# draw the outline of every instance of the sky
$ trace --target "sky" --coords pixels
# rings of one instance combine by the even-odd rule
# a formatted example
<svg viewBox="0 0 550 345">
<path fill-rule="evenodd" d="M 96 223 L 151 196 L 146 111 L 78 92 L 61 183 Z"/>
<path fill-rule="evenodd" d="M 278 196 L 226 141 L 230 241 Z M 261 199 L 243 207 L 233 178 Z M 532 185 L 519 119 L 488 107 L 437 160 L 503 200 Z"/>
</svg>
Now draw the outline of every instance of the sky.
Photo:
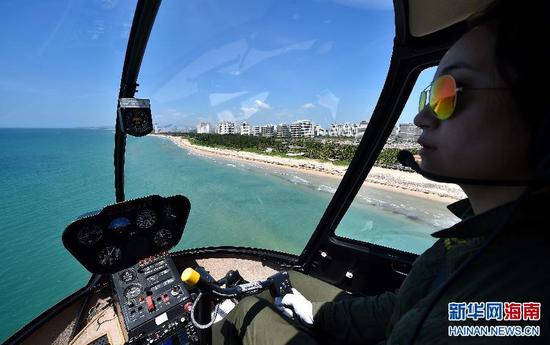
<svg viewBox="0 0 550 345">
<path fill-rule="evenodd" d="M 150 98 L 154 122 L 161 126 L 194 127 L 198 122 L 243 121 L 256 125 L 287 123 L 302 119 L 308 119 L 326 128 L 332 123 L 355 122 L 369 119 L 387 74 L 394 34 L 393 2 L 385 0 L 307 0 L 194 1 L 163 0 L 151 35 L 138 80 L 140 86 L 136 98 Z M 0 127 L 81 127 L 114 126 L 118 91 L 127 42 L 136 1 L 122 0 L 75 0 L 53 1 L 3 0 L 0 4 L 1 13 L 8 14 L 0 24 L 0 94 Z M 422 75 L 400 122 L 411 122 L 417 107 L 417 95 L 431 80 L 432 71 Z"/>
</svg>

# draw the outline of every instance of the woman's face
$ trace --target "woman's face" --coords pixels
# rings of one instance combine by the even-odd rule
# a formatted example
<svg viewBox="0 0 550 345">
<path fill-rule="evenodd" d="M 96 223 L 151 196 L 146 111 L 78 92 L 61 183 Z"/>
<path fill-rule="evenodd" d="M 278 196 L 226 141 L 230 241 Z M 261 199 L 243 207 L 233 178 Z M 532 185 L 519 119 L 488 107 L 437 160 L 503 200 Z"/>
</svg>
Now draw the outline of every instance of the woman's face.
<svg viewBox="0 0 550 345">
<path fill-rule="evenodd" d="M 526 124 L 526 116 L 522 116 L 509 90 L 473 90 L 469 88 L 506 88 L 507 86 L 497 71 L 494 53 L 495 39 L 488 26 L 479 26 L 465 35 L 445 54 L 438 67 L 435 78 L 441 75 L 450 74 L 456 79 L 458 87 L 464 87 L 463 91 L 458 91 L 456 107 L 452 117 L 446 120 L 438 120 L 427 107 L 415 117 L 414 123 L 423 130 L 419 142 L 423 148 L 420 152 L 422 168 L 430 172 L 447 176 L 478 179 L 515 179 L 531 177 L 528 159 L 528 150 L 530 130 Z"/>
</svg>

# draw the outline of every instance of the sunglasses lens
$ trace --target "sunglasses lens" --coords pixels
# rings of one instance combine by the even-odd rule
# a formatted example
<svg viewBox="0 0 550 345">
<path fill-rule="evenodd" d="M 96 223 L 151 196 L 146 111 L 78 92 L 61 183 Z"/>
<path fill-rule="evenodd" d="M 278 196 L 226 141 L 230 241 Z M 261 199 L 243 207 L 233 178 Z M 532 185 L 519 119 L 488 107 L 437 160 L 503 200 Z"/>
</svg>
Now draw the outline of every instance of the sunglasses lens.
<svg viewBox="0 0 550 345">
<path fill-rule="evenodd" d="M 424 108 L 426 105 L 427 95 L 427 91 L 423 90 L 420 95 L 419 106 L 418 111 L 421 112 Z"/>
<path fill-rule="evenodd" d="M 429 105 L 438 119 L 443 120 L 450 118 L 454 111 L 456 103 L 456 82 L 452 76 L 448 75 L 444 75 L 436 79 L 432 85 L 430 94 Z"/>
</svg>

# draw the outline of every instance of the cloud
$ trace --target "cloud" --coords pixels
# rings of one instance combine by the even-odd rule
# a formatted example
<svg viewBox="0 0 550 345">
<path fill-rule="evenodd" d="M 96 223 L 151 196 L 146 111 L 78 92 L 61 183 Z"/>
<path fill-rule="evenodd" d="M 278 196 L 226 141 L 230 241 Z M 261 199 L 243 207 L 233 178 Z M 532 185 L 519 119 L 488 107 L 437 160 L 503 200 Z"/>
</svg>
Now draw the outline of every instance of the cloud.
<svg viewBox="0 0 550 345">
<path fill-rule="evenodd" d="M 240 110 L 243 115 L 243 119 L 247 119 L 259 111 L 259 109 L 258 108 L 250 107 L 241 107 Z"/>
<path fill-rule="evenodd" d="M 248 69 L 257 64 L 263 61 L 289 52 L 301 50 L 307 50 L 311 48 L 317 40 L 308 40 L 289 45 L 281 48 L 269 50 L 258 50 L 254 48 L 250 48 L 247 53 L 247 54 L 242 57 L 238 64 L 234 64 L 230 66 L 225 68 L 223 71 L 232 75 L 239 75 Z"/>
<path fill-rule="evenodd" d="M 226 44 L 218 48 L 212 49 L 203 54 L 183 68 L 181 71 L 176 74 L 153 94 L 154 98 L 162 102 L 172 101 L 184 98 L 198 92 L 198 87 L 196 81 L 198 77 L 223 65 L 233 60 L 240 59 L 246 50 L 248 46 L 244 38 L 236 41 Z"/>
<path fill-rule="evenodd" d="M 315 108 L 315 105 L 311 103 L 308 103 L 304 104 L 300 107 L 303 109 L 310 109 Z"/>
<path fill-rule="evenodd" d="M 209 95 L 210 103 L 211 106 L 213 107 L 226 102 L 233 99 L 248 93 L 248 91 L 241 91 L 243 92 L 227 93 L 213 93 Z"/>
<path fill-rule="evenodd" d="M 259 109 L 271 109 L 271 106 L 268 104 L 262 101 L 262 100 L 257 99 L 256 98 L 255 103 Z"/>
<path fill-rule="evenodd" d="M 219 121 L 231 121 L 233 122 L 237 120 L 233 114 L 230 110 L 226 110 L 222 111 L 217 114 L 218 120 Z"/>
<path fill-rule="evenodd" d="M 242 115 L 236 119 L 241 120 L 248 119 L 262 109 L 266 110 L 272 108 L 269 104 L 265 102 L 270 92 L 262 92 L 252 97 L 241 103 L 240 111 Z"/>
<path fill-rule="evenodd" d="M 326 89 L 325 88 L 318 96 L 317 94 L 318 104 L 330 110 L 332 118 L 335 119 L 337 113 L 339 101 L 340 99 L 333 94 L 330 90 Z"/>
</svg>

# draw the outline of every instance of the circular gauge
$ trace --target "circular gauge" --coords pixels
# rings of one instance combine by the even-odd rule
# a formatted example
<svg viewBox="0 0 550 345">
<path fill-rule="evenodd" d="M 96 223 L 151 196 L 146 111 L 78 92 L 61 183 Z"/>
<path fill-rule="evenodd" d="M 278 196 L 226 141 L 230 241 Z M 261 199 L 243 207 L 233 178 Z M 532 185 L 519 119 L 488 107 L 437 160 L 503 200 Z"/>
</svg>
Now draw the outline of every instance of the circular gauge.
<svg viewBox="0 0 550 345">
<path fill-rule="evenodd" d="M 136 273 L 132 270 L 127 270 L 120 274 L 120 278 L 124 283 L 128 283 L 136 279 Z"/>
<path fill-rule="evenodd" d="M 108 229 L 118 235 L 123 235 L 121 234 L 127 233 L 130 227 L 131 223 L 128 218 L 123 217 L 119 217 L 114 219 L 109 223 Z"/>
<path fill-rule="evenodd" d="M 137 297 L 142 291 L 141 286 L 138 284 L 132 284 L 125 289 L 124 294 L 124 296 L 128 299 L 126 300 L 130 300 Z"/>
<path fill-rule="evenodd" d="M 161 229 L 155 233 L 154 238 L 153 236 L 153 241 L 157 247 L 164 248 L 170 246 L 172 243 L 172 236 L 173 238 L 171 231 L 167 229 Z"/>
<path fill-rule="evenodd" d="M 177 217 L 173 209 L 170 205 L 166 205 L 163 209 L 163 212 L 166 220 L 173 220 L 177 218 Z"/>
<path fill-rule="evenodd" d="M 100 250 L 97 255 L 100 264 L 105 267 L 111 267 L 115 265 L 120 260 L 122 256 L 122 252 L 120 248 L 113 246 L 106 246 L 106 247 Z"/>
<path fill-rule="evenodd" d="M 145 133 L 150 132 L 150 126 L 148 116 L 149 115 L 145 112 L 137 109 L 130 114 L 132 115 L 127 116 L 127 122 L 130 128 L 136 133 Z"/>
<path fill-rule="evenodd" d="M 157 220 L 157 216 L 155 212 L 151 210 L 143 210 L 137 215 L 136 220 L 136 224 L 138 228 L 143 229 L 147 229 L 153 226 Z"/>
<path fill-rule="evenodd" d="M 101 228 L 95 224 L 91 226 L 84 226 L 78 231 L 77 236 L 79 242 L 84 245 L 90 246 L 95 244 L 99 242 L 103 236 L 103 232 Z"/>
</svg>

